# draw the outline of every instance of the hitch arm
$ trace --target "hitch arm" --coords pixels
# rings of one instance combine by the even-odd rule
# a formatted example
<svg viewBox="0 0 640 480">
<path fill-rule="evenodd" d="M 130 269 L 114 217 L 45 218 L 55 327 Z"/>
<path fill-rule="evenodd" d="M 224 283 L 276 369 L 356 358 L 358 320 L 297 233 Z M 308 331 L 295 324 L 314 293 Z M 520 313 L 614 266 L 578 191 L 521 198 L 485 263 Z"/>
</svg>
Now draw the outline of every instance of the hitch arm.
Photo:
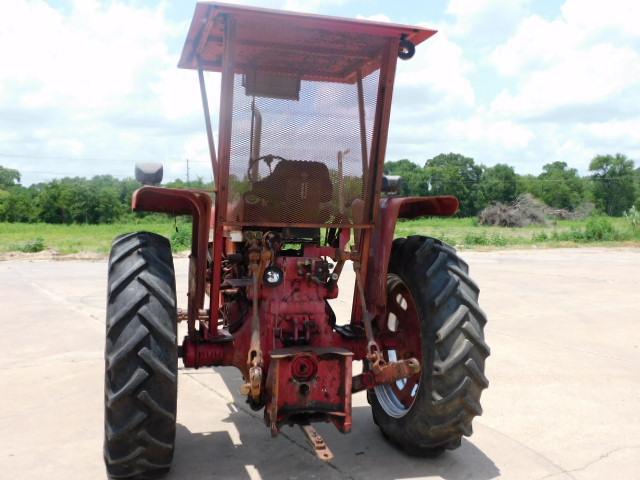
<svg viewBox="0 0 640 480">
<path fill-rule="evenodd" d="M 328 447 L 324 439 L 311 425 L 307 424 L 301 424 L 300 427 L 310 445 L 313 449 L 318 458 L 324 461 L 329 461 L 335 457 Z"/>
<path fill-rule="evenodd" d="M 412 358 L 391 362 L 374 364 L 372 369 L 353 377 L 352 382 L 352 393 L 373 388 L 378 385 L 385 384 L 389 384 L 401 379 L 409 377 L 420 372 L 421 368 L 420 364 L 417 359 Z"/>
</svg>

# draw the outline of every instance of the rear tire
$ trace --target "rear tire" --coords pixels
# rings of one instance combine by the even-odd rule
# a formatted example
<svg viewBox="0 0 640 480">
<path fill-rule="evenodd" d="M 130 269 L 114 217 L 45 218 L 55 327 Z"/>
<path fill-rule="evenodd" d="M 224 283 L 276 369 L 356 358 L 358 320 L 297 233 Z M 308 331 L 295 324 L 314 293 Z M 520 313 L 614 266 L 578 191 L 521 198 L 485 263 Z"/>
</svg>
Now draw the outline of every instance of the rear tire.
<svg viewBox="0 0 640 480">
<path fill-rule="evenodd" d="M 414 354 L 412 348 L 418 351 L 422 367 L 421 373 L 407 380 L 411 392 L 402 391 L 403 384 L 379 386 L 367 392 L 374 420 L 389 441 L 411 455 L 424 456 L 436 456 L 445 450 L 460 447 L 462 436 L 470 436 L 472 432 L 471 420 L 482 413 L 480 402 L 481 391 L 489 385 L 484 373 L 485 360 L 490 352 L 483 333 L 486 317 L 478 304 L 479 289 L 468 275 L 468 267 L 453 248 L 433 238 L 414 236 L 394 240 L 389 268 L 389 290 L 409 297 L 400 308 L 391 306 L 395 293 L 388 299 L 388 308 L 395 311 L 393 320 L 398 326 L 381 333 L 397 337 L 394 349 L 405 344 L 405 355 Z M 409 322 L 412 307 L 418 322 Z M 388 350 L 387 356 L 396 355 L 396 350 Z M 414 339 L 419 329 L 420 340 Z"/>
<path fill-rule="evenodd" d="M 140 232 L 121 236 L 114 241 L 109 259 L 105 362 L 105 419 L 104 456 L 107 472 L 111 478 L 147 478 L 161 475 L 169 470 L 173 455 L 176 423 L 177 381 L 177 357 L 176 336 L 177 318 L 174 268 L 170 245 L 167 239 L 154 233 Z"/>
</svg>

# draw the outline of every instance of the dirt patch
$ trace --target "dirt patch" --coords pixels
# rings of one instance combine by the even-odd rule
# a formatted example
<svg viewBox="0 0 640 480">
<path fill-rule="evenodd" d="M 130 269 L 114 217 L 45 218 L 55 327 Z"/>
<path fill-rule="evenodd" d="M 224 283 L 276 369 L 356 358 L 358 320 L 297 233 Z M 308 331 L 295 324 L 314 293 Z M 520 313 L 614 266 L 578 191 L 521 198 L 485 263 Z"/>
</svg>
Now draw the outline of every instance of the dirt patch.
<svg viewBox="0 0 640 480">
<path fill-rule="evenodd" d="M 82 252 L 71 254 L 61 254 L 57 251 L 52 249 L 47 249 L 36 253 L 10 252 L 0 253 L 0 261 L 18 260 L 39 261 L 49 261 L 53 260 L 57 261 L 72 260 L 104 260 L 109 255 L 95 252 Z"/>
</svg>

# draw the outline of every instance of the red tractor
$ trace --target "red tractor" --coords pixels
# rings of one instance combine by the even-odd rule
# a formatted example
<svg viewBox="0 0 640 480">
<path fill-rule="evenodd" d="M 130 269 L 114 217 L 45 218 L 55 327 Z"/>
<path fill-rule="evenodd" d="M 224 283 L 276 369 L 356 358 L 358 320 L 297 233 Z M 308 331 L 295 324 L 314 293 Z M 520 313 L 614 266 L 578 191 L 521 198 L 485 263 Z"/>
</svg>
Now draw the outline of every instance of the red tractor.
<svg viewBox="0 0 640 480">
<path fill-rule="evenodd" d="M 410 454 L 429 456 L 460 446 L 462 436 L 472 434 L 471 419 L 481 413 L 480 395 L 489 384 L 483 372 L 489 350 L 482 331 L 487 319 L 478 305 L 479 289 L 454 249 L 437 239 L 420 236 L 393 239 L 397 218 L 453 215 L 459 207 L 456 197 L 397 197 L 398 178 L 384 177 L 383 168 L 397 59 L 411 59 L 416 46 L 436 32 L 418 27 L 291 13 L 213 3 L 198 3 L 178 66 L 198 71 L 216 191 L 160 188 L 161 166 L 140 165 L 135 173 L 145 185 L 133 194 L 133 210 L 192 216 L 192 234 L 186 310 L 177 309 L 174 267 L 168 239 L 145 231 L 121 236 L 114 241 L 109 259 L 106 343 L 104 459 L 111 478 L 142 478 L 168 471 L 175 446 L 178 357 L 186 368 L 236 366 L 245 380 L 241 392 L 253 409 L 263 409 L 265 422 L 274 437 L 284 425 L 301 425 L 321 459 L 332 455 L 310 422 L 331 422 L 344 434 L 352 428 L 351 394 L 366 390 L 374 421 L 389 441 Z M 338 280 L 345 265 L 356 271 L 350 319 L 337 319 L 328 300 L 338 297 Z M 218 146 L 216 150 L 203 73 L 221 72 Z M 186 337 L 177 345 L 177 323 L 186 321 Z M 353 360 L 362 361 L 362 373 L 352 373 Z"/>
</svg>

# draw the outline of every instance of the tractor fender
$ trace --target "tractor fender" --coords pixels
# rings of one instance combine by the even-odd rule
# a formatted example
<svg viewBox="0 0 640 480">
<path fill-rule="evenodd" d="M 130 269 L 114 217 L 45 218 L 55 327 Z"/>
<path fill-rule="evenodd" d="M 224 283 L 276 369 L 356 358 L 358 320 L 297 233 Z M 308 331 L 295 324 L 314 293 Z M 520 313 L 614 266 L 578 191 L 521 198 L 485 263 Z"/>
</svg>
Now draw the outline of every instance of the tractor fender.
<svg viewBox="0 0 640 480">
<path fill-rule="evenodd" d="M 212 200 L 209 193 L 205 191 L 184 189 L 178 189 L 150 186 L 144 186 L 135 191 L 132 196 L 132 210 L 136 211 L 159 212 L 177 215 L 190 215 L 192 219 L 192 239 L 189 270 L 189 306 L 188 310 L 189 318 L 195 320 L 199 310 L 204 304 L 206 279 L 207 255 L 212 207 Z"/>
<path fill-rule="evenodd" d="M 398 218 L 409 219 L 425 216 L 450 216 L 458 212 L 459 202 L 455 196 L 430 196 L 428 197 L 388 197 L 380 200 L 379 221 L 372 237 L 371 247 L 369 251 L 367 274 L 367 292 L 369 296 L 369 302 L 373 303 L 378 311 L 384 311 L 386 300 L 387 273 L 395 229 Z"/>
</svg>

